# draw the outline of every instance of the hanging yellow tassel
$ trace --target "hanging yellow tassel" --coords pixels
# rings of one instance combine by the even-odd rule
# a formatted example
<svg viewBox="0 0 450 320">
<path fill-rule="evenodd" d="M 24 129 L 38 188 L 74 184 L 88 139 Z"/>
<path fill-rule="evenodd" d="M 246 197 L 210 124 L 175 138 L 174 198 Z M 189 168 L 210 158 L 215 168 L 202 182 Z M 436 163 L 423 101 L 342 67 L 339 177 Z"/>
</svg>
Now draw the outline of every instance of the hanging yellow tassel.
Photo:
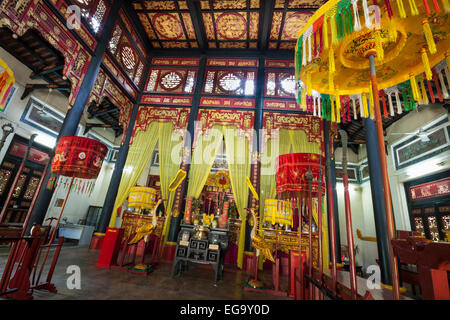
<svg viewBox="0 0 450 320">
<path fill-rule="evenodd" d="M 323 29 L 322 28 L 323 32 L 323 44 L 325 49 L 328 49 L 328 25 L 327 20 L 328 22 L 328 17 L 324 16 Z"/>
<path fill-rule="evenodd" d="M 428 96 L 426 90 L 425 91 L 425 87 L 424 83 L 425 81 L 423 78 L 421 81 L 420 79 L 421 89 L 421 94 L 422 92 L 421 96 L 422 104 L 428 104 L 429 102 Z"/>
<path fill-rule="evenodd" d="M 432 72 L 430 66 L 429 61 L 426 50 L 427 49 L 423 48 L 421 50 L 422 61 L 424 66 L 424 70 L 426 75 L 427 80 L 432 80 Z"/>
<path fill-rule="evenodd" d="M 448 13 L 450 13 L 450 5 L 448 0 L 442 0 L 443 7 L 445 12 Z"/>
<path fill-rule="evenodd" d="M 301 95 L 301 108 L 306 111 L 307 110 L 306 97 L 306 90 L 302 90 Z"/>
<path fill-rule="evenodd" d="M 414 16 L 418 15 L 419 13 L 419 12 L 416 5 L 414 0 L 409 0 L 409 3 L 411 11 L 411 15 Z"/>
<path fill-rule="evenodd" d="M 330 19 L 331 25 L 331 32 L 332 44 L 337 44 L 338 42 L 337 33 L 336 18 L 334 14 Z"/>
<path fill-rule="evenodd" d="M 418 88 L 415 77 L 411 73 L 410 76 L 410 82 L 413 95 L 413 99 L 418 102 L 420 101 L 420 97 L 419 95 Z"/>
<path fill-rule="evenodd" d="M 403 5 L 403 1 L 401 0 L 396 0 L 397 2 L 397 6 L 399 10 L 399 14 L 401 18 L 406 18 L 406 13 Z"/>
<path fill-rule="evenodd" d="M 312 95 L 311 80 L 311 73 L 309 72 L 307 72 L 307 79 L 306 83 L 307 95 L 310 96 Z"/>
<path fill-rule="evenodd" d="M 428 48 L 431 54 L 437 53 L 436 46 L 433 36 L 429 23 L 430 22 L 426 19 L 423 19 L 423 31 L 427 42 Z"/>
<path fill-rule="evenodd" d="M 375 49 L 377 58 L 381 61 L 385 60 L 384 59 L 384 51 L 382 45 L 381 34 L 381 30 L 377 30 L 375 33 Z"/>
<path fill-rule="evenodd" d="M 367 118 L 368 118 L 369 115 L 368 110 L 367 100 L 366 93 L 363 93 L 362 96 L 362 105 L 364 112 L 364 117 Z"/>
<path fill-rule="evenodd" d="M 372 118 L 373 119 L 375 115 L 374 114 L 374 95 L 371 84 L 369 87 L 369 102 L 370 114 L 370 118 Z"/>
<path fill-rule="evenodd" d="M 340 96 L 338 95 L 335 96 L 336 102 L 336 122 L 339 123 L 341 122 L 341 107 Z"/>
<path fill-rule="evenodd" d="M 334 75 L 331 73 L 329 73 L 329 87 L 330 93 L 334 92 L 335 88 L 334 87 Z"/>
<path fill-rule="evenodd" d="M 393 17 L 390 17 L 392 18 L 388 19 L 388 23 L 387 25 L 389 41 L 395 43 L 397 39 L 397 32 L 396 25 L 393 21 Z"/>
<path fill-rule="evenodd" d="M 334 74 L 335 70 L 335 66 L 334 51 L 333 46 L 330 46 L 329 51 L 329 72 Z"/>
<path fill-rule="evenodd" d="M 331 109 L 331 118 L 332 122 L 336 122 L 336 117 L 334 103 L 333 97 L 332 99 L 330 95 Z"/>
</svg>

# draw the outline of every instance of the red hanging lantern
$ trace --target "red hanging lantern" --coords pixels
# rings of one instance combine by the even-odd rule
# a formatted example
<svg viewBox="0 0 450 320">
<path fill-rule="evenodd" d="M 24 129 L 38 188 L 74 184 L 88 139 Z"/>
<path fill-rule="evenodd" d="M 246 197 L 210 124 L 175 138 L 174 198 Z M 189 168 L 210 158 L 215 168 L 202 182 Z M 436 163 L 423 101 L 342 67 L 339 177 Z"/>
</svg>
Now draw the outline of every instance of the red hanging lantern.
<svg viewBox="0 0 450 320">
<path fill-rule="evenodd" d="M 317 154 L 307 153 L 294 153 L 278 156 L 278 164 L 276 174 L 276 190 L 278 195 L 286 191 L 301 192 L 308 193 L 308 183 L 306 177 L 306 173 L 310 168 L 313 175 L 312 186 L 312 193 L 314 194 L 318 192 L 318 185 L 321 166 L 323 170 L 324 158 Z M 322 192 L 325 192 L 325 179 L 322 174 Z"/>
<path fill-rule="evenodd" d="M 96 140 L 75 136 L 66 136 L 61 137 L 55 151 L 55 155 L 53 159 L 51 169 L 52 175 L 62 175 L 70 177 L 86 179 L 93 179 L 97 178 L 102 166 L 103 161 L 106 155 L 108 148 L 102 143 Z"/>
</svg>

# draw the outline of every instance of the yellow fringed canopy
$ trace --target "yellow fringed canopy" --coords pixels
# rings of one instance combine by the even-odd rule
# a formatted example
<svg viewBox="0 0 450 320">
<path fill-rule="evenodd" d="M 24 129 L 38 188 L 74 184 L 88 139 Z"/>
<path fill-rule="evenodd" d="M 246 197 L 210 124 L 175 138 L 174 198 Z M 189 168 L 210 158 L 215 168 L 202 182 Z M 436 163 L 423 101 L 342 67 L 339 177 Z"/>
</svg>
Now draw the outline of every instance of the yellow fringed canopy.
<svg viewBox="0 0 450 320">
<path fill-rule="evenodd" d="M 425 72 L 429 78 L 431 68 L 450 55 L 450 40 L 449 35 L 450 25 L 449 10 L 447 0 L 430 1 L 427 7 L 420 0 L 410 0 L 408 4 L 404 4 L 405 0 L 396 0 L 377 1 L 375 6 L 372 1 L 330 0 L 313 15 L 300 33 L 296 48 L 296 68 L 297 80 L 310 84 L 312 89 L 324 94 L 339 95 L 360 94 L 367 91 L 370 82 L 368 54 L 373 50 L 377 55 L 375 61 L 377 74 L 378 88 L 385 89 L 406 81 Z M 417 11 L 411 12 L 411 3 L 415 4 Z M 404 9 L 406 14 L 402 17 Z"/>
</svg>

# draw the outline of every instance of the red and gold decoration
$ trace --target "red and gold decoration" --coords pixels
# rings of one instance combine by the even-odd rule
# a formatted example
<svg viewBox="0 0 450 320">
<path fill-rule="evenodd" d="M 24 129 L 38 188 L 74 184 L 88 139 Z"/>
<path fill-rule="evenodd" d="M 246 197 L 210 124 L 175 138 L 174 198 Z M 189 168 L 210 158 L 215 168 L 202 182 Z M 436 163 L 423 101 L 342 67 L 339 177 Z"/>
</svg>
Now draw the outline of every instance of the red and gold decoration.
<svg viewBox="0 0 450 320">
<path fill-rule="evenodd" d="M 0 59 L 0 111 L 4 109 L 13 85 L 15 81 L 14 75 L 12 71 L 2 59 Z"/>
<path fill-rule="evenodd" d="M 266 129 L 263 133 L 264 136 L 263 143 L 272 136 L 270 135 L 276 134 L 277 129 L 302 130 L 306 133 L 309 142 L 315 142 L 323 146 L 323 124 L 322 120 L 311 115 L 297 114 L 290 114 L 274 112 L 264 112 L 263 117 L 263 128 Z"/>
<path fill-rule="evenodd" d="M 313 176 L 311 186 L 313 195 L 315 195 L 318 191 L 319 180 L 322 179 L 322 193 L 325 193 L 325 179 L 324 175 L 320 176 L 323 171 L 324 162 L 325 162 L 324 158 L 317 154 L 301 153 L 296 153 L 292 154 L 287 154 L 279 156 L 276 174 L 277 193 L 280 194 L 287 191 L 291 191 L 301 193 L 307 193 L 309 187 L 306 178 L 307 171 L 311 171 Z"/>
<path fill-rule="evenodd" d="M 257 43 L 259 28 L 259 3 L 254 1 L 251 2 L 240 0 L 238 1 L 214 1 L 212 9 L 209 5 L 201 5 L 202 15 L 206 37 L 209 48 L 232 48 L 253 49 L 257 48 Z"/>
<path fill-rule="evenodd" d="M 105 97 L 109 99 L 114 105 L 118 107 L 120 111 L 119 122 L 123 127 L 125 133 L 127 128 L 133 105 L 131 101 L 126 95 L 113 81 L 104 71 L 100 69 L 95 83 L 89 98 L 89 103 L 94 101 L 99 105 Z M 117 73 L 118 78 L 121 73 Z M 126 138 L 124 134 L 123 139 Z M 104 62 L 106 61 L 104 58 Z M 126 85 L 123 86 L 127 87 Z"/>
<path fill-rule="evenodd" d="M 412 200 L 418 200 L 430 198 L 439 196 L 443 196 L 450 195 L 450 178 L 445 178 L 440 180 L 432 182 L 411 187 L 409 191 Z"/>
<path fill-rule="evenodd" d="M 197 69 L 175 68 L 154 67 L 150 70 L 145 91 L 149 92 L 166 93 L 177 93 L 192 94 L 194 91 L 197 75 Z"/>
<path fill-rule="evenodd" d="M 152 65 L 171 66 L 199 66 L 200 60 L 199 58 L 162 58 L 154 57 L 156 58 L 152 58 L 151 63 Z"/>
<path fill-rule="evenodd" d="M 158 107 L 157 107 L 147 106 L 140 106 L 134 128 L 130 144 L 132 144 L 133 138 L 139 130 L 146 131 L 148 126 L 152 121 L 167 122 L 172 122 L 174 127 L 174 132 L 178 131 L 181 133 L 187 126 L 189 118 L 189 109 L 185 108 Z"/>
<path fill-rule="evenodd" d="M 207 134 L 208 130 L 212 128 L 212 126 L 217 125 L 236 126 L 240 134 L 250 134 L 254 127 L 254 112 L 250 111 L 232 110 L 222 110 L 203 109 L 199 111 L 197 120 L 201 122 L 201 129 L 204 134 Z"/>
<path fill-rule="evenodd" d="M 142 24 L 154 48 L 198 48 L 198 43 L 190 14 L 187 12 L 177 12 L 177 7 L 174 1 L 145 1 L 142 3 L 133 3 L 134 9 L 139 10 L 138 17 Z M 186 10 L 187 8 L 178 3 L 179 9 Z"/>
<path fill-rule="evenodd" d="M 143 95 L 141 99 L 141 103 L 145 104 L 170 105 L 175 105 L 188 106 L 192 105 L 193 98 L 189 96 L 172 96 L 150 95 Z"/>
<path fill-rule="evenodd" d="M 228 69 L 224 70 L 218 69 L 208 69 L 204 72 L 206 73 L 202 93 L 205 94 L 231 95 L 248 96 L 253 96 L 255 93 L 257 74 L 257 69 Z"/>
<path fill-rule="evenodd" d="M 85 179 L 96 179 L 101 169 L 103 161 L 106 155 L 108 148 L 102 143 L 96 140 L 75 136 L 65 136 L 60 138 L 57 146 L 55 150 L 55 155 L 53 159 L 51 169 L 52 175 L 60 175 Z"/>
<path fill-rule="evenodd" d="M 200 106 L 203 107 L 221 107 L 242 108 L 255 108 L 255 99 L 228 98 L 208 97 L 202 97 L 200 100 Z"/>
<path fill-rule="evenodd" d="M 30 29 L 34 29 L 48 42 L 58 51 L 64 56 L 64 68 L 62 74 L 70 80 L 72 85 L 69 100 L 69 106 L 72 106 L 78 94 L 83 79 L 89 64 L 91 56 L 84 47 L 68 29 L 63 23 L 59 21 L 51 10 L 41 1 L 21 0 L 23 1 L 9 0 L 1 2 L 0 11 L 0 27 L 7 27 L 17 36 L 23 36 Z M 96 46 L 97 42 L 94 37 L 82 23 L 80 27 L 74 30 L 87 45 L 92 48 Z M 58 1 L 55 6 L 56 10 L 60 11 L 64 17 L 68 18 L 67 4 L 63 1 Z"/>
<path fill-rule="evenodd" d="M 212 58 L 208 58 L 206 62 L 206 66 L 209 67 L 253 67 L 257 68 L 259 64 L 259 63 L 258 59 L 232 59 Z"/>
</svg>

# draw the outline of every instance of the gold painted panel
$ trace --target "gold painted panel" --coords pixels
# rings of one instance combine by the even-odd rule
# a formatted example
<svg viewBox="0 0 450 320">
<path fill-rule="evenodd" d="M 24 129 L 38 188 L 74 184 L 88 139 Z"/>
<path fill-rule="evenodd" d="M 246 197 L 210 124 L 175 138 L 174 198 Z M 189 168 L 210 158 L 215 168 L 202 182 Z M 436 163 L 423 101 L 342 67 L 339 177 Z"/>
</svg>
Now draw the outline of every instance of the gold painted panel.
<svg viewBox="0 0 450 320">
<path fill-rule="evenodd" d="M 220 13 L 214 12 L 214 20 L 216 27 L 217 36 L 218 40 L 247 40 L 247 12 L 224 12 Z"/>
<path fill-rule="evenodd" d="M 161 40 L 185 40 L 186 36 L 184 33 L 180 18 L 177 12 L 161 12 L 159 13 L 149 13 L 149 17 L 156 32 Z"/>
<path fill-rule="evenodd" d="M 312 15 L 312 13 L 294 12 L 287 12 L 286 15 L 282 35 L 281 40 L 289 40 L 296 41 L 300 32 L 306 24 L 309 19 Z"/>
<path fill-rule="evenodd" d="M 144 4 L 146 9 L 149 10 L 176 10 L 176 6 L 174 1 L 145 1 Z"/>
<path fill-rule="evenodd" d="M 213 24 L 212 15 L 209 13 L 202 13 L 203 20 L 204 24 L 205 31 L 207 39 L 208 40 L 215 40 L 215 36 Z"/>
<path fill-rule="evenodd" d="M 281 24 L 283 12 L 279 11 L 275 11 L 273 14 L 272 23 L 270 34 L 270 40 L 278 40 L 281 27 Z"/>
</svg>

